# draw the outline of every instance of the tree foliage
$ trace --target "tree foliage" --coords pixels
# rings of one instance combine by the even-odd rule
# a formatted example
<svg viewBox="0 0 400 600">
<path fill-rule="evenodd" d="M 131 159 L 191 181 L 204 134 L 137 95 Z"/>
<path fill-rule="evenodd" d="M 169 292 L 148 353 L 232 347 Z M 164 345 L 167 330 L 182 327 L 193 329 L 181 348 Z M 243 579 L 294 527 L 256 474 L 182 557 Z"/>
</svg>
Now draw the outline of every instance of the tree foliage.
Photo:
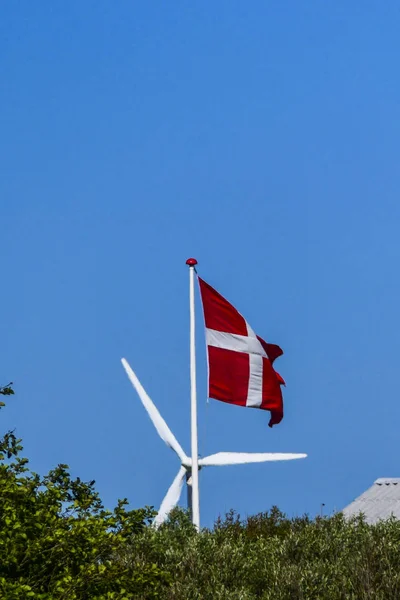
<svg viewBox="0 0 400 600">
<path fill-rule="evenodd" d="M 112 512 L 105 509 L 94 487 L 94 481 L 84 482 L 78 478 L 72 479 L 67 465 L 61 464 L 42 477 L 28 469 L 28 459 L 21 457 L 21 440 L 17 439 L 14 432 L 7 432 L 0 441 L 0 597 L 9 600 L 39 599 L 44 600 L 127 600 L 133 598 L 158 598 L 162 589 L 169 585 L 169 575 L 152 562 L 136 559 L 131 550 L 131 540 L 141 533 L 154 515 L 152 509 L 127 510 L 127 500 L 120 500 Z"/>
<path fill-rule="evenodd" d="M 400 522 L 394 519 L 373 526 L 366 523 L 361 516 L 348 522 L 340 513 L 332 517 L 312 520 L 307 517 L 288 519 L 275 507 L 269 511 L 243 520 L 233 512 L 218 520 L 213 529 L 196 534 L 187 516 L 179 511 L 157 533 L 147 528 L 134 541 L 133 554 L 145 556 L 172 575 L 172 586 L 162 592 L 165 600 L 371 600 L 398 600 L 400 596 Z"/>
<path fill-rule="evenodd" d="M 275 507 L 268 511 L 242 520 L 234 511 L 217 520 L 213 528 L 196 532 L 186 512 L 176 508 L 159 531 L 148 525 L 155 513 L 149 507 L 129 511 L 126 500 L 120 500 L 112 512 L 105 509 L 94 486 L 94 481 L 84 482 L 71 476 L 67 465 L 61 464 L 44 476 L 31 472 L 27 458 L 21 457 L 22 443 L 11 430 L 0 439 L 0 598 L 11 600 L 143 600 L 158 598 L 164 600 L 398 600 L 400 596 L 400 522 L 394 519 L 369 526 L 361 516 L 350 521 L 338 514 L 330 518 L 288 518 Z"/>
<path fill-rule="evenodd" d="M 14 391 L 12 387 L 12 382 L 11 382 L 5 386 L 0 386 L 0 395 L 8 396 L 13 395 L 14 395 Z M 0 402 L 0 408 L 4 407 L 5 405 L 5 403 L 1 401 Z"/>
</svg>

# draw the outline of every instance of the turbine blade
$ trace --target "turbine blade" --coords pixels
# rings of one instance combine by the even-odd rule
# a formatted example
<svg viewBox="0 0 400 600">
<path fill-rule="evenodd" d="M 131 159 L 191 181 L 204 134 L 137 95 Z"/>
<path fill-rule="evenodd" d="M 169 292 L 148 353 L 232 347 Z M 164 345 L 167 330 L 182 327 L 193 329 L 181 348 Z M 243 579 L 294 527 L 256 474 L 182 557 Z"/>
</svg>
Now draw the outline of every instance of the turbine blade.
<svg viewBox="0 0 400 600">
<path fill-rule="evenodd" d="M 157 528 L 165 521 L 168 515 L 171 511 L 177 504 L 179 500 L 181 493 L 186 472 L 185 467 L 181 466 L 179 470 L 164 499 L 163 500 L 157 515 L 153 522 L 153 526 Z"/>
<path fill-rule="evenodd" d="M 216 466 L 231 465 L 272 461 L 278 461 L 299 459 L 307 457 L 307 454 L 277 453 L 249 453 L 227 452 L 220 452 L 215 454 L 199 459 L 199 466 Z"/>
<path fill-rule="evenodd" d="M 158 433 L 167 445 L 176 452 L 182 463 L 189 463 L 189 460 L 179 443 L 162 417 L 154 404 L 144 389 L 136 375 L 131 368 L 126 359 L 122 358 L 121 361 L 126 372 L 133 386 L 137 392 Z"/>
</svg>

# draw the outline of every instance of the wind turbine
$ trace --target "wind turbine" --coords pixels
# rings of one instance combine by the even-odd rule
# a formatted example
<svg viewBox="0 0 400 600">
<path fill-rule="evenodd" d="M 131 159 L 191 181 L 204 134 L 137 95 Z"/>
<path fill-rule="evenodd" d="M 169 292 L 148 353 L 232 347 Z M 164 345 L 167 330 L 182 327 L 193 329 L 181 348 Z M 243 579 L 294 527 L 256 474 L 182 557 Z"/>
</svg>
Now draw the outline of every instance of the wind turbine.
<svg viewBox="0 0 400 600">
<path fill-rule="evenodd" d="M 175 507 L 179 500 L 185 477 L 188 490 L 188 507 L 191 513 L 193 523 L 196 529 L 200 528 L 199 490 L 198 477 L 199 468 L 210 466 L 219 466 L 274 461 L 279 461 L 305 458 L 307 454 L 273 453 L 249 453 L 221 452 L 202 458 L 198 457 L 197 412 L 196 374 L 195 339 L 195 312 L 194 279 L 195 269 L 197 262 L 195 258 L 190 258 L 185 262 L 189 267 L 190 338 L 190 369 L 191 391 L 191 457 L 187 456 L 141 384 L 139 380 L 125 359 L 121 359 L 126 372 L 133 386 L 136 390 L 156 429 L 163 440 L 177 455 L 181 463 L 180 468 L 161 505 L 153 524 L 158 527 L 167 517 L 171 510 Z M 264 351 L 254 333 L 249 327 L 252 341 L 251 351 L 262 355 Z M 235 339 L 244 337 L 234 334 Z M 246 340 L 250 340 L 249 331 Z M 224 340 L 226 334 L 222 333 Z"/>
<path fill-rule="evenodd" d="M 187 486 L 188 508 L 192 512 L 192 458 L 187 456 L 155 405 L 144 389 L 138 378 L 124 357 L 121 361 L 129 378 L 157 431 L 166 444 L 176 453 L 181 463 L 179 470 L 160 506 L 158 513 L 153 522 L 154 527 L 158 527 L 164 522 L 171 511 L 177 504 L 180 498 L 185 478 Z M 213 466 L 219 466 L 289 460 L 305 458 L 307 454 L 279 453 L 251 453 L 229 452 L 220 452 L 201 458 L 197 458 L 198 468 Z"/>
</svg>

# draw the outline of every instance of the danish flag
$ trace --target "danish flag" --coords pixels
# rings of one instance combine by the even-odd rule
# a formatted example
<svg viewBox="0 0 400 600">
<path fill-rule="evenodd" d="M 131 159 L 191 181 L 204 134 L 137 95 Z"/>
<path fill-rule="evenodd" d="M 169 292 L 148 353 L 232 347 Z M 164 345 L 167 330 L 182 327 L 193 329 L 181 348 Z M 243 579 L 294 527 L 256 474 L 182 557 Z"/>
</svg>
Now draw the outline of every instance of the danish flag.
<svg viewBox="0 0 400 600">
<path fill-rule="evenodd" d="M 269 424 L 270 428 L 281 421 L 283 417 L 283 401 L 281 387 L 285 382 L 273 367 L 273 361 L 284 353 L 279 346 L 267 343 L 256 334 L 241 314 L 223 297 L 205 281 L 199 278 L 200 289 L 205 319 L 209 374 L 209 397 L 218 400 L 236 405 L 269 410 L 271 414 Z"/>
</svg>

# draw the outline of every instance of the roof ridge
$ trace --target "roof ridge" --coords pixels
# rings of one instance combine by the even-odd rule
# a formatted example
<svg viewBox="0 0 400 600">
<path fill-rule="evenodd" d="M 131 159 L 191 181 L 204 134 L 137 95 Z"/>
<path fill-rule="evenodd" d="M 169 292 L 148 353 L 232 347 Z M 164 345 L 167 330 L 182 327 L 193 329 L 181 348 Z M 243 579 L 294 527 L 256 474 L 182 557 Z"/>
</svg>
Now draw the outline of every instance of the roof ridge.
<svg viewBox="0 0 400 600">
<path fill-rule="evenodd" d="M 374 484 L 389 484 L 391 483 L 396 484 L 400 483 L 400 478 L 396 478 L 384 477 L 383 478 L 379 478 L 374 481 Z"/>
</svg>

